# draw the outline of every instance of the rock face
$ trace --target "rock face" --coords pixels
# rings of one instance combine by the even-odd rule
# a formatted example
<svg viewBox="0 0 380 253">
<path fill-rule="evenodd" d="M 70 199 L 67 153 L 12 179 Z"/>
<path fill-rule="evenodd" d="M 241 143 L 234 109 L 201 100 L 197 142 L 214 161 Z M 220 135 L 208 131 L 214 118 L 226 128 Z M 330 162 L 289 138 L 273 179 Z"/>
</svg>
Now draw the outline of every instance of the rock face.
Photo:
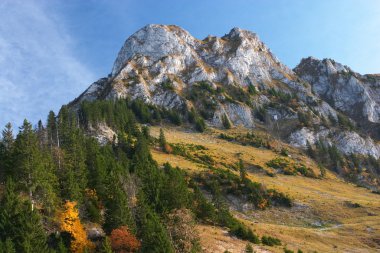
<svg viewBox="0 0 380 253">
<path fill-rule="evenodd" d="M 94 83 L 79 97 L 71 104 L 75 106 L 84 101 L 91 101 L 97 99 L 117 99 L 121 98 L 140 99 L 149 104 L 186 113 L 191 108 L 206 111 L 209 116 L 205 119 L 210 126 L 223 127 L 223 118 L 233 124 L 253 128 L 257 123 L 271 125 L 277 120 L 281 134 L 275 136 L 286 136 L 291 145 L 304 149 L 309 141 L 311 145 L 321 138 L 327 143 L 335 144 L 343 154 L 355 153 L 380 157 L 380 148 L 370 137 L 364 137 L 352 131 L 341 131 L 324 127 L 325 121 L 338 120 L 339 110 L 358 122 L 369 122 L 376 125 L 380 120 L 380 76 L 372 75 L 360 75 L 349 68 L 330 59 L 320 60 L 310 57 L 303 60 L 293 71 L 278 61 L 257 35 L 249 31 L 235 28 L 222 37 L 210 36 L 202 40 L 196 39 L 177 25 L 146 25 L 127 39 L 120 51 L 108 78 L 103 78 Z M 112 139 L 114 134 L 107 126 L 99 125 L 93 133 L 102 143 Z M 300 116 L 311 122 L 313 129 L 299 127 Z M 256 95 L 245 96 L 249 87 L 255 87 Z M 257 112 L 260 108 L 264 108 L 259 116 Z M 197 96 L 193 96 L 194 91 L 198 91 Z"/>
<path fill-rule="evenodd" d="M 274 81 L 281 84 L 283 89 L 289 93 L 293 92 L 304 98 L 312 96 L 309 89 L 304 87 L 292 70 L 280 63 L 265 45 L 254 33 L 237 28 L 233 28 L 229 33 L 222 37 L 209 36 L 203 40 L 199 40 L 191 36 L 188 32 L 177 26 L 155 25 L 148 25 L 138 31 L 128 38 L 118 55 L 109 78 L 100 80 L 91 85 L 77 100 L 79 101 L 103 98 L 113 99 L 129 97 L 133 99 L 141 99 L 146 102 L 170 109 L 181 109 L 195 106 L 194 102 L 188 101 L 185 97 L 185 93 L 189 91 L 194 84 L 201 82 L 208 82 L 213 88 L 231 86 L 243 88 L 252 85 L 259 89 L 264 89 L 275 86 Z M 236 101 L 232 103 L 224 103 L 221 98 L 214 101 L 218 109 L 213 112 L 213 116 L 208 120 L 209 125 L 222 126 L 221 116 L 225 114 L 233 124 L 248 127 L 253 127 L 253 113 L 250 107 Z M 165 83 L 170 83 L 171 89 L 163 88 Z"/>
<path fill-rule="evenodd" d="M 310 83 L 314 92 L 336 109 L 345 113 L 354 119 L 359 121 L 363 120 L 378 123 L 380 122 L 380 76 L 376 75 L 361 75 L 353 71 L 348 67 L 329 59 L 320 60 L 311 57 L 303 59 L 300 63 L 294 70 L 300 77 Z"/>
<path fill-rule="evenodd" d="M 303 128 L 299 130 L 292 133 L 289 137 L 289 143 L 294 146 L 299 148 L 306 149 L 308 144 L 313 145 L 318 141 L 322 140 L 325 144 L 330 145 L 334 144 L 342 154 L 348 155 L 352 154 L 369 155 L 377 159 L 380 159 L 380 145 L 376 144 L 372 139 L 368 137 L 366 138 L 361 136 L 357 133 L 352 131 L 344 131 L 342 132 L 329 129 L 323 129 L 319 131 L 313 131 L 307 128 Z"/>
<path fill-rule="evenodd" d="M 112 76 L 118 79 L 122 79 L 130 76 L 143 75 L 144 79 L 154 84 L 164 81 L 171 75 L 179 77 L 183 83 L 190 84 L 198 81 L 225 82 L 235 82 L 241 85 L 266 81 L 283 78 L 287 75 L 293 75 L 292 71 L 278 61 L 254 33 L 236 28 L 232 29 L 229 33 L 221 38 L 210 36 L 201 41 L 193 37 L 186 31 L 176 26 L 148 25 L 128 38 L 118 55 L 113 67 Z M 139 69 L 145 69 L 147 73 Z"/>
</svg>

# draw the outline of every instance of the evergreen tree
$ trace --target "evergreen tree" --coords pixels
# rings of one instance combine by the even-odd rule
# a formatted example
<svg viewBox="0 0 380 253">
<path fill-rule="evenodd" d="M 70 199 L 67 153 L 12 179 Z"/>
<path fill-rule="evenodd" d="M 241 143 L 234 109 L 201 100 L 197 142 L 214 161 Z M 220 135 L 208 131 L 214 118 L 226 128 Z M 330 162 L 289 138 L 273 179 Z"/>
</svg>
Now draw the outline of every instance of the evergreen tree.
<svg viewBox="0 0 380 253">
<path fill-rule="evenodd" d="M 105 238 L 101 246 L 100 252 L 103 253 L 114 253 L 114 251 L 112 249 L 110 241 L 108 237 L 105 237 Z"/>
<path fill-rule="evenodd" d="M 55 113 L 52 111 L 50 111 L 48 115 L 47 122 L 47 127 L 46 125 L 48 143 L 51 149 L 54 145 L 56 145 L 58 136 L 58 130 L 57 126 L 56 117 Z"/>
<path fill-rule="evenodd" d="M 86 167 L 85 139 L 82 129 L 77 128 L 77 119 L 74 115 L 70 113 L 66 107 L 62 107 L 58 117 L 59 125 L 58 124 L 59 132 L 58 139 L 60 143 L 63 155 L 62 164 L 59 173 L 62 180 L 61 181 L 62 195 L 66 199 L 75 200 L 81 203 L 83 200 L 83 195 L 88 182 L 87 175 L 88 171 Z"/>
<path fill-rule="evenodd" d="M 0 182 L 4 182 L 7 177 L 12 176 L 13 176 L 13 158 L 12 153 L 13 155 L 14 140 L 12 127 L 11 123 L 7 123 L 4 130 L 2 132 L 2 137 L 0 143 Z"/>
<path fill-rule="evenodd" d="M 39 200 L 46 204 L 46 208 L 51 209 L 53 208 L 56 197 L 55 189 L 57 184 L 57 178 L 53 172 L 54 170 L 52 162 L 48 154 L 42 152 L 40 149 L 37 137 L 30 123 L 26 120 L 25 120 L 16 139 L 14 146 L 15 168 L 17 182 L 18 182 L 22 189 L 28 192 L 30 200 L 33 208 L 34 201 Z"/>
<path fill-rule="evenodd" d="M 106 200 L 106 212 L 105 216 L 106 218 L 104 226 L 107 232 L 111 232 L 112 230 L 122 226 L 128 226 L 133 232 L 135 229 L 135 225 L 133 217 L 129 206 L 128 197 L 124 191 L 122 183 L 120 182 L 124 176 L 116 171 L 115 170 L 110 178 L 110 182 L 108 190 L 108 197 Z"/>
<path fill-rule="evenodd" d="M 188 188 L 182 171 L 178 168 L 174 168 L 168 163 L 164 163 L 164 169 L 165 175 L 162 192 L 160 202 L 161 207 L 163 211 L 170 211 L 174 209 L 179 209 L 188 206 L 190 198 Z"/>
<path fill-rule="evenodd" d="M 47 245 L 47 238 L 44 230 L 42 225 L 40 216 L 36 210 L 32 210 L 30 203 L 25 202 L 23 207 L 24 211 L 21 217 L 20 223 L 21 229 L 20 229 L 18 237 L 21 238 L 20 252 L 26 252 L 30 253 L 41 252 L 41 253 L 45 252 L 49 252 Z"/>
<path fill-rule="evenodd" d="M 138 234 L 142 242 L 140 251 L 144 253 L 174 253 L 174 249 L 171 243 L 167 232 L 165 228 L 160 221 L 159 217 L 149 206 L 145 204 L 142 196 L 140 196 L 144 194 L 140 194 L 139 207 L 138 213 L 139 215 L 139 224 Z"/>
<path fill-rule="evenodd" d="M 12 125 L 11 123 L 7 123 L 4 130 L 2 132 L 2 142 L 7 150 L 11 150 L 12 147 L 14 142 L 13 131 Z"/>
<path fill-rule="evenodd" d="M 161 149 L 163 152 L 167 152 L 167 144 L 164 132 L 162 128 L 160 128 L 159 140 L 159 144 Z"/>
<path fill-rule="evenodd" d="M 247 172 L 243 163 L 242 159 L 240 159 L 238 165 L 239 169 L 240 177 L 241 182 L 244 183 L 246 179 L 247 173 Z"/>
<path fill-rule="evenodd" d="M 25 252 L 29 253 L 40 252 L 48 252 L 46 241 L 47 241 L 46 235 L 43 229 L 40 217 L 37 211 L 32 210 L 30 202 L 22 202 L 16 193 L 14 184 L 12 180 L 8 180 L 6 186 L 5 194 L 1 201 L 0 220 L 0 240 L 4 241 L 7 240 L 12 240 L 15 246 L 16 252 Z"/>
<path fill-rule="evenodd" d="M 16 253 L 16 251 L 13 243 L 8 237 L 4 242 L 0 240 L 0 253 Z"/>
<path fill-rule="evenodd" d="M 226 114 L 225 113 L 222 117 L 222 123 L 225 129 L 230 129 L 231 127 L 231 123 Z"/>
</svg>

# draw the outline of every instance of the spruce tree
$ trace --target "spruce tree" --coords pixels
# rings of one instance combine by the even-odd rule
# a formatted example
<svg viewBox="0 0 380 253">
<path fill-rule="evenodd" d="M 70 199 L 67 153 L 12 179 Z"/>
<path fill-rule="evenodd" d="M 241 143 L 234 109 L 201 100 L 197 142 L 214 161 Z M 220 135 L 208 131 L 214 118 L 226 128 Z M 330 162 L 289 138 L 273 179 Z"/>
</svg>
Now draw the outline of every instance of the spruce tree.
<svg viewBox="0 0 380 253">
<path fill-rule="evenodd" d="M 239 169 L 240 177 L 241 182 L 244 183 L 246 179 L 247 173 L 247 172 L 243 163 L 242 159 L 240 159 L 238 165 Z"/>
<path fill-rule="evenodd" d="M 42 151 L 39 145 L 36 133 L 34 132 L 30 123 L 26 120 L 25 120 L 16 139 L 14 146 L 15 169 L 16 175 L 15 177 L 22 190 L 27 191 L 33 208 L 34 202 L 38 199 L 42 201 L 47 206 L 44 206 L 50 210 L 54 207 L 54 203 L 56 199 L 56 193 L 55 191 L 57 183 L 57 179 L 54 173 L 54 166 L 50 156 Z"/>
<path fill-rule="evenodd" d="M 167 232 L 165 228 L 161 222 L 158 215 L 145 203 L 144 197 L 140 194 L 139 198 L 138 221 L 138 230 L 138 234 L 142 242 L 140 251 L 144 253 L 174 253 L 174 249 Z"/>
<path fill-rule="evenodd" d="M 114 251 L 112 249 L 110 241 L 108 237 L 105 237 L 104 241 L 102 243 L 100 250 L 101 253 L 113 253 Z"/>
<path fill-rule="evenodd" d="M 4 182 L 6 178 L 10 176 L 14 176 L 13 165 L 13 152 L 14 142 L 13 131 L 11 123 L 7 123 L 4 130 L 2 132 L 2 137 L 0 143 L 0 182 Z"/>
<path fill-rule="evenodd" d="M 15 186 L 12 180 L 7 180 L 5 193 L 1 201 L 0 220 L 0 241 L 12 240 L 15 246 L 16 252 L 25 252 L 29 253 L 36 252 L 48 252 L 46 242 L 47 240 L 46 235 L 43 229 L 40 217 L 36 210 L 32 210 L 31 205 L 28 201 L 23 202 L 15 192 Z"/>
<path fill-rule="evenodd" d="M 105 202 L 106 209 L 105 218 L 105 222 L 104 227 L 109 234 L 112 230 L 122 226 L 127 226 L 131 231 L 135 231 L 135 225 L 133 217 L 129 206 L 128 197 L 120 181 L 123 176 L 120 172 L 115 171 L 111 173 L 111 175 L 108 190 L 107 198 Z"/>
<path fill-rule="evenodd" d="M 13 131 L 12 125 L 11 123 L 7 123 L 4 130 L 2 132 L 2 142 L 7 150 L 10 150 L 12 147 L 14 142 Z"/>
<path fill-rule="evenodd" d="M 225 113 L 222 117 L 222 122 L 225 129 L 230 129 L 231 127 L 231 123 L 226 114 Z"/>
<path fill-rule="evenodd" d="M 0 240 L 0 253 L 16 253 L 16 252 L 14 244 L 11 239 L 7 238 L 4 242 Z"/>
<path fill-rule="evenodd" d="M 170 211 L 174 209 L 186 208 L 189 204 L 190 197 L 188 187 L 186 182 L 182 171 L 178 168 L 174 168 L 167 162 L 164 166 L 164 170 L 165 174 L 162 192 L 160 202 L 162 211 Z"/>
<path fill-rule="evenodd" d="M 159 144 L 161 149 L 163 152 L 167 152 L 166 144 L 167 146 L 167 144 L 164 132 L 162 128 L 160 128 L 159 140 Z"/>
<path fill-rule="evenodd" d="M 20 238 L 20 245 L 18 245 L 19 251 L 22 252 L 32 253 L 39 252 L 43 253 L 44 252 L 49 252 L 47 245 L 47 237 L 42 225 L 40 216 L 36 210 L 32 210 L 30 203 L 24 202 L 23 212 L 20 218 L 20 227 L 19 231 L 18 238 Z"/>
</svg>

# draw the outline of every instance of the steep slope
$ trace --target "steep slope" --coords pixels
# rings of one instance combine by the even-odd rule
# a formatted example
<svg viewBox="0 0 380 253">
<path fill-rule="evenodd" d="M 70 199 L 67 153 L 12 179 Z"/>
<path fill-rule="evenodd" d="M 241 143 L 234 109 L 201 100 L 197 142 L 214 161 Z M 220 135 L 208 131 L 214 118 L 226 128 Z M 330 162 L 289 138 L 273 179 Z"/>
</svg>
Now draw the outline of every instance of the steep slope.
<svg viewBox="0 0 380 253">
<path fill-rule="evenodd" d="M 311 84 L 313 91 L 335 108 L 345 113 L 352 118 L 359 122 L 364 120 L 369 122 L 380 123 L 380 77 L 376 75 L 362 75 L 353 71 L 348 67 L 329 59 L 320 60 L 310 57 L 302 60 L 294 70 L 300 77 Z"/>
<path fill-rule="evenodd" d="M 178 127 L 168 127 L 165 131 L 168 142 L 173 144 L 202 145 L 207 148 L 207 153 L 218 166 L 236 163 L 241 159 L 246 163 L 249 178 L 286 193 L 294 200 L 294 205 L 290 208 L 276 207 L 260 210 L 248 208 L 248 204 L 244 202 L 238 202 L 229 196 L 225 196 L 230 202 L 231 208 L 237 216 L 252 227 L 259 235 L 266 234 L 280 238 L 284 243 L 282 247 L 267 247 L 268 252 L 283 252 L 283 246 L 295 251 L 300 248 L 305 252 L 377 252 L 380 246 L 377 236 L 380 228 L 379 218 L 380 212 L 379 206 L 380 202 L 378 195 L 340 180 L 335 173 L 327 172 L 326 177 L 317 179 L 308 178 L 298 175 L 285 175 L 275 172 L 275 176 L 269 173 L 274 171 L 266 163 L 277 156 L 281 147 L 287 147 L 289 154 L 288 159 L 299 160 L 319 173 L 318 165 L 298 151 L 281 142 L 277 142 L 277 150 L 269 150 L 240 144 L 236 142 L 221 139 L 219 134 L 223 133 L 231 136 L 239 134 L 244 135 L 248 132 L 243 127 L 225 131 L 217 130 L 211 130 L 205 133 L 189 133 L 186 129 Z M 218 253 L 228 249 L 232 252 L 241 252 L 246 245 L 239 240 L 232 239 L 217 228 L 198 226 L 203 238 L 202 243 L 206 250 L 213 249 Z M 153 148 L 153 157 L 161 164 L 169 162 L 193 174 L 209 170 L 201 162 L 192 160 L 177 154 L 168 154 Z M 151 127 L 151 134 L 157 137 L 159 133 L 159 127 Z"/>
<path fill-rule="evenodd" d="M 210 105 L 207 109 L 209 116 L 208 123 L 215 126 L 222 126 L 222 116 L 226 114 L 232 123 L 252 127 L 254 122 L 252 104 L 261 105 L 270 101 L 265 95 L 252 98 L 244 94 L 243 90 L 250 86 L 252 90 L 266 90 L 270 88 L 278 89 L 287 94 L 296 94 L 303 101 L 316 100 L 311 93 L 308 85 L 300 81 L 293 71 L 280 63 L 254 33 L 236 28 L 221 38 L 210 36 L 201 41 L 193 37 L 186 31 L 176 26 L 154 25 L 148 25 L 128 38 L 118 55 L 113 68 L 112 73 L 108 79 L 102 79 L 92 85 L 78 100 L 79 101 L 103 98 L 124 98 L 141 99 L 149 103 L 170 109 L 174 108 L 186 111 L 192 107 L 200 108 L 204 106 L 195 99 L 191 99 L 191 94 L 194 90 L 199 89 L 199 84 L 211 93 L 205 100 Z M 291 109 L 290 114 L 295 115 Z"/>
<path fill-rule="evenodd" d="M 275 137 L 288 142 L 298 148 L 305 149 L 325 146 L 324 150 L 337 148 L 337 157 L 343 156 L 342 160 L 352 155 L 363 156 L 366 161 L 361 163 L 367 165 L 349 165 L 349 162 L 329 162 L 323 165 L 344 175 L 358 174 L 365 167 L 371 176 L 370 180 L 366 176 L 352 177 L 366 185 L 377 185 L 380 169 L 377 164 L 368 166 L 368 158 L 380 159 L 380 145 L 375 141 L 380 132 L 378 96 L 379 77 L 372 75 L 359 75 L 348 68 L 331 60 L 320 61 L 312 58 L 304 59 L 293 71 L 278 61 L 256 34 L 235 27 L 227 34 L 222 37 L 209 36 L 203 40 L 196 39 L 180 27 L 171 25 L 147 25 L 128 38 L 119 52 L 110 75 L 95 82 L 70 105 L 78 110 L 83 102 L 107 99 L 125 99 L 142 102 L 150 106 L 149 110 L 162 111 L 162 116 L 175 119 L 175 125 L 183 122 L 193 124 L 198 131 L 204 129 L 204 124 L 213 127 L 224 128 L 241 125 L 247 128 L 262 128 Z M 98 128 L 103 132 L 106 127 L 103 123 L 102 127 L 90 126 L 92 132 Z M 323 153 L 319 158 L 322 163 L 326 160 Z M 108 133 L 106 138 L 98 138 L 112 140 L 112 136 Z"/>
</svg>

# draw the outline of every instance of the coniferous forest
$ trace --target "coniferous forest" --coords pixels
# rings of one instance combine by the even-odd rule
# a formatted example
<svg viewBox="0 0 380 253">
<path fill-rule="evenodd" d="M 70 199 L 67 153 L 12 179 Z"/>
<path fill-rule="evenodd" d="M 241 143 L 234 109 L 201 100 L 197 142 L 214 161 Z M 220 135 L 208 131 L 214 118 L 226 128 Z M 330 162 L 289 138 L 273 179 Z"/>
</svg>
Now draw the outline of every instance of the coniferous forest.
<svg viewBox="0 0 380 253">
<path fill-rule="evenodd" d="M 165 137 L 163 131 L 158 141 L 151 137 L 148 128 L 140 123 L 161 121 L 160 111 L 138 102 L 131 103 L 127 100 L 86 102 L 76 110 L 63 106 L 57 116 L 51 110 L 45 123 L 39 121 L 35 127 L 25 119 L 17 133 L 9 123 L 4 127 L 0 144 L 0 239 L 0 252 L 165 252 L 200 252 L 199 239 L 194 228 L 195 222 L 226 226 L 232 235 L 257 244 L 260 240 L 251 230 L 232 216 L 217 193 L 212 201 L 205 198 L 197 180 L 191 178 L 178 168 L 174 168 L 168 163 L 162 167 L 155 162 L 150 153 L 150 145 L 157 142 L 165 147 Z M 100 145 L 96 139 L 86 134 L 89 127 L 103 121 L 118 132 L 112 143 Z M 219 192 L 217 184 L 212 190 Z"/>
</svg>

